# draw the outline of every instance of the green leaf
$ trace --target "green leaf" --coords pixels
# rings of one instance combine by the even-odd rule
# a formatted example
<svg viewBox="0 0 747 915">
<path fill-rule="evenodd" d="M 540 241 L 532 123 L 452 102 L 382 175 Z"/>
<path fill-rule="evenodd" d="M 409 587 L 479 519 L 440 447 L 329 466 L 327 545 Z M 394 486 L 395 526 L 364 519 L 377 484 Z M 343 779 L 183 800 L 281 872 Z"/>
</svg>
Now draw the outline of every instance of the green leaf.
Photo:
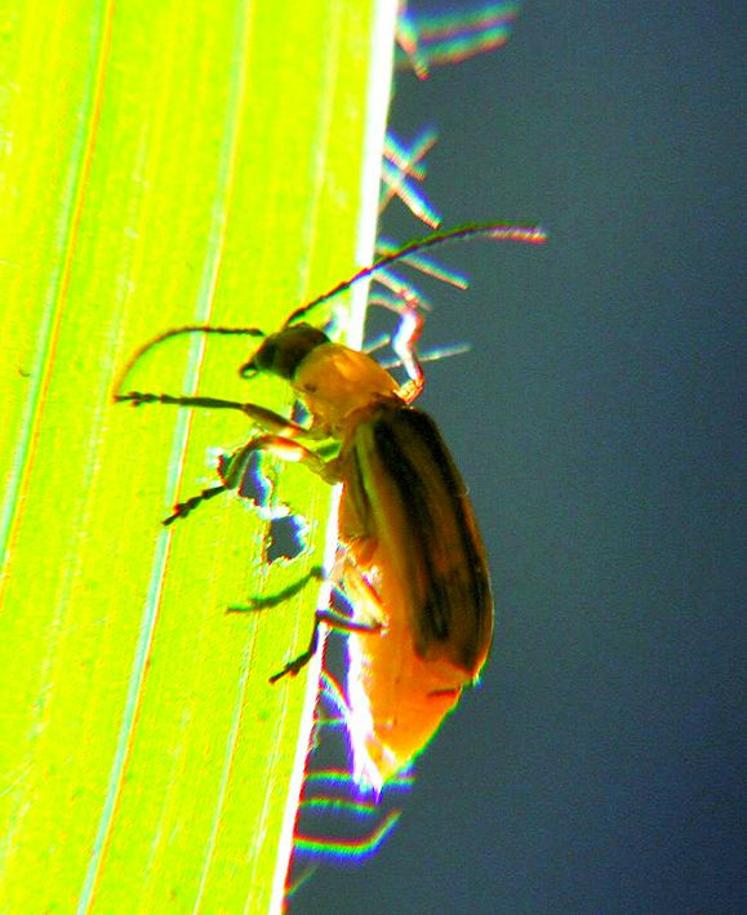
<svg viewBox="0 0 747 915">
<path fill-rule="evenodd" d="M 215 479 L 210 449 L 232 450 L 251 434 L 241 416 L 147 405 L 136 410 L 112 403 L 114 378 L 137 346 L 168 327 L 205 322 L 276 329 L 292 308 L 338 281 L 371 256 L 396 7 L 392 0 L 364 0 L 345 10 L 331 0 L 195 2 L 68 0 L 61 4 L 16 4 L 4 23 L 0 105 L 3 131 L 0 296 L 4 345 L 0 382 L 4 412 L 0 461 L 5 487 L 0 527 L 3 561 L 0 625 L 0 909 L 4 911 L 279 911 L 319 670 L 269 686 L 267 678 L 308 644 L 316 587 L 265 613 L 225 615 L 226 606 L 285 588 L 320 560 L 329 515 L 330 490 L 299 467 L 279 469 L 276 497 L 306 518 L 314 551 L 287 565 L 262 563 L 264 522 L 233 495 L 213 500 L 168 529 L 159 525 L 175 500 L 193 495 Z M 289 409 L 289 393 L 279 384 L 241 382 L 235 370 L 247 356 L 247 339 L 181 337 L 155 348 L 134 370 L 126 384 L 144 391 L 208 394 Z"/>
</svg>

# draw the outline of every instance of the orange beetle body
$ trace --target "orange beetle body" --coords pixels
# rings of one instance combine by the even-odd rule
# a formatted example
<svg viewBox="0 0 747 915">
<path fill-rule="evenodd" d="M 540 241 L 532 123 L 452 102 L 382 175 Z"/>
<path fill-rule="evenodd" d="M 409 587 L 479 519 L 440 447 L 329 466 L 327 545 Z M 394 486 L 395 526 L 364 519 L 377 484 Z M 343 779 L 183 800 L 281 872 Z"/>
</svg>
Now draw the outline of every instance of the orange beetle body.
<svg viewBox="0 0 747 915">
<path fill-rule="evenodd" d="M 287 378 L 313 418 L 309 434 L 335 438 L 341 442 L 340 454 L 317 472 L 342 483 L 338 531 L 340 556 L 336 578 L 353 603 L 357 621 L 370 629 L 351 631 L 348 636 L 348 679 L 349 719 L 357 775 L 378 787 L 412 760 L 434 734 L 446 714 L 456 705 L 463 687 L 474 682 L 488 654 L 492 635 L 493 611 L 485 551 L 466 488 L 432 419 L 407 404 L 423 386 L 417 379 L 401 386 L 368 355 L 325 340 L 319 329 L 301 323 L 269 337 L 247 366 L 254 371 L 272 371 Z M 307 334 L 308 350 L 300 341 Z"/>
</svg>

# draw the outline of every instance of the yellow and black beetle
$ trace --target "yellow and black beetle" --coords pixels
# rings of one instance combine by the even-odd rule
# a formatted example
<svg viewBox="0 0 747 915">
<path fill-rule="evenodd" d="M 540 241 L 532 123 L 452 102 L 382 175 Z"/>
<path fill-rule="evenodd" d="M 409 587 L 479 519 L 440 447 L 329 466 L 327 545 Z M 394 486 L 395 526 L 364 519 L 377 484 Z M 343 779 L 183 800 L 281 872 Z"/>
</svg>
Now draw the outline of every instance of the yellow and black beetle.
<svg viewBox="0 0 747 915">
<path fill-rule="evenodd" d="M 263 432 L 233 453 L 220 469 L 221 483 L 178 505 L 164 524 L 186 515 L 202 501 L 239 486 L 253 454 L 260 451 L 304 465 L 331 484 L 342 483 L 338 530 L 339 549 L 331 577 L 353 603 L 354 617 L 348 620 L 322 612 L 317 614 L 310 648 L 271 679 L 298 672 L 315 651 L 320 620 L 348 631 L 348 716 L 357 777 L 377 787 L 412 761 L 434 734 L 446 714 L 457 704 L 462 688 L 476 680 L 489 652 L 493 628 L 493 608 L 486 554 L 465 485 L 432 419 L 411 405 L 423 388 L 423 373 L 414 348 L 423 323 L 416 307 L 406 305 L 401 308 L 398 351 L 410 378 L 401 385 L 369 355 L 331 341 L 324 332 L 303 320 L 314 307 L 397 260 L 447 241 L 479 235 L 535 243 L 545 241 L 542 229 L 498 225 L 468 225 L 428 236 L 387 255 L 290 315 L 282 329 L 266 338 L 240 372 L 245 377 L 266 371 L 286 379 L 312 419 L 305 427 L 259 405 L 210 398 L 131 392 L 115 396 L 136 406 L 155 402 L 180 406 L 233 409 L 244 413 Z M 185 333 L 265 335 L 257 329 L 192 326 L 165 331 L 138 351 L 124 371 L 123 377 L 146 350 L 170 337 Z M 338 456 L 326 460 L 300 441 L 340 443 Z"/>
</svg>

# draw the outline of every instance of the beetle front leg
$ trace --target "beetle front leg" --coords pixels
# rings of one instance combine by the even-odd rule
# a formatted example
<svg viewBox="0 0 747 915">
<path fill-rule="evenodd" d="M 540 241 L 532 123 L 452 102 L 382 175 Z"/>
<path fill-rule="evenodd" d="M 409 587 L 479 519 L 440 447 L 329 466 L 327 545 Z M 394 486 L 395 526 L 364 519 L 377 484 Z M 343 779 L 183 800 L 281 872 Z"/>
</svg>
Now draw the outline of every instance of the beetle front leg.
<svg viewBox="0 0 747 915">
<path fill-rule="evenodd" d="M 248 469 L 250 460 L 254 452 L 259 451 L 266 452 L 286 462 L 301 463 L 332 486 L 340 481 L 337 460 L 327 461 L 314 452 L 292 439 L 284 436 L 268 434 L 255 438 L 239 449 L 229 458 L 221 476 L 227 488 L 234 489 L 238 487 Z"/>
<path fill-rule="evenodd" d="M 200 504 L 223 492 L 237 489 L 248 470 L 251 457 L 255 452 L 262 451 L 270 453 L 284 461 L 302 463 L 328 483 L 334 484 L 340 481 L 336 460 L 326 461 L 318 455 L 292 439 L 277 435 L 265 435 L 253 439 L 233 453 L 228 459 L 221 473 L 222 485 L 205 489 L 201 493 L 175 505 L 173 513 L 162 522 L 166 527 L 179 518 L 185 517 Z"/>
<path fill-rule="evenodd" d="M 229 488 L 225 485 L 219 485 L 204 489 L 197 495 L 186 500 L 175 504 L 173 513 L 162 521 L 163 526 L 168 526 L 178 519 L 186 517 L 190 512 L 200 504 L 224 492 Z"/>
<path fill-rule="evenodd" d="M 132 391 L 125 394 L 116 395 L 114 399 L 118 402 L 129 402 L 135 407 L 147 404 L 171 405 L 190 408 L 217 409 L 229 409 L 241 412 L 267 432 L 291 438 L 302 437 L 316 439 L 326 436 L 321 430 L 302 426 L 273 411 L 254 403 L 233 401 L 213 397 L 160 394 Z"/>
</svg>

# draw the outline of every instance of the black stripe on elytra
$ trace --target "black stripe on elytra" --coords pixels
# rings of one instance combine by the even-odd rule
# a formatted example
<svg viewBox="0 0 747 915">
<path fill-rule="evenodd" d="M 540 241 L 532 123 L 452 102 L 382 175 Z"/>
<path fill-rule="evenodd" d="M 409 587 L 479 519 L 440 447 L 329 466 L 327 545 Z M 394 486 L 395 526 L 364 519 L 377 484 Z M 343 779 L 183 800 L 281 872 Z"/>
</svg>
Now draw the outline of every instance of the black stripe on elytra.
<svg viewBox="0 0 747 915">
<path fill-rule="evenodd" d="M 373 431 L 377 454 L 384 464 L 397 488 L 401 502 L 404 507 L 414 547 L 421 551 L 426 567 L 430 565 L 429 558 L 437 547 L 435 525 L 429 508 L 428 493 L 418 469 L 413 464 L 408 455 L 407 434 L 403 445 L 401 440 L 402 432 L 408 430 L 396 421 L 403 408 L 393 411 L 389 410 L 375 423 Z M 450 628 L 450 601 L 443 585 L 433 574 L 427 574 L 427 590 L 424 600 L 423 612 L 418 614 L 418 624 L 426 641 L 434 638 L 441 641 L 448 640 Z"/>
<path fill-rule="evenodd" d="M 355 476 L 355 486 L 353 491 L 356 493 L 355 508 L 359 520 L 364 530 L 370 530 L 371 502 L 364 483 L 364 477 L 361 465 L 359 453 L 357 448 L 352 448 L 353 467 Z"/>
<path fill-rule="evenodd" d="M 468 521 L 466 512 L 467 496 L 464 484 L 456 469 L 435 423 L 428 415 L 416 409 L 400 410 L 397 420 L 415 429 L 423 442 L 427 445 L 432 460 L 440 468 L 445 486 L 451 496 L 453 508 L 470 573 L 470 581 L 469 588 L 471 600 L 480 624 L 492 611 L 492 599 L 485 562 L 475 543 L 472 528 Z"/>
<path fill-rule="evenodd" d="M 439 532 L 429 508 L 429 493 L 419 468 L 412 463 L 412 441 L 417 440 L 426 447 L 434 466 L 438 468 L 442 484 L 451 497 L 451 502 L 468 566 L 469 578 L 468 591 L 478 618 L 482 617 L 486 608 L 485 598 L 489 595 L 483 561 L 477 551 L 464 511 L 464 487 L 454 469 L 435 425 L 427 415 L 413 409 L 401 407 L 395 410 L 385 409 L 374 422 L 373 432 L 377 451 L 397 486 L 413 530 L 413 540 L 418 543 L 427 566 L 429 558 L 441 547 L 438 542 Z M 454 579 L 461 580 L 461 572 L 453 576 L 429 575 L 429 589 L 419 623 L 430 630 L 422 634 L 441 640 L 448 639 L 450 629 Z"/>
</svg>

